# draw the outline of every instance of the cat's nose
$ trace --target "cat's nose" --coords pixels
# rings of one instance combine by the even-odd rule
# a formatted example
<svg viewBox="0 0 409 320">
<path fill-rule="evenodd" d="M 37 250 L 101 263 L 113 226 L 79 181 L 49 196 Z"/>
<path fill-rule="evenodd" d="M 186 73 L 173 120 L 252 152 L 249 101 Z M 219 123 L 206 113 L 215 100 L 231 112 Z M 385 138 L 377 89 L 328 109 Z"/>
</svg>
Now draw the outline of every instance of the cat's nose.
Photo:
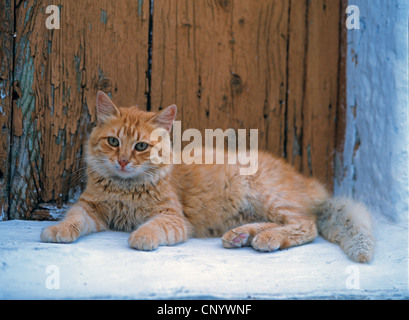
<svg viewBox="0 0 409 320">
<path fill-rule="evenodd" d="M 118 160 L 118 162 L 121 166 L 123 168 L 130 162 L 128 160 L 120 159 L 122 160 Z"/>
</svg>

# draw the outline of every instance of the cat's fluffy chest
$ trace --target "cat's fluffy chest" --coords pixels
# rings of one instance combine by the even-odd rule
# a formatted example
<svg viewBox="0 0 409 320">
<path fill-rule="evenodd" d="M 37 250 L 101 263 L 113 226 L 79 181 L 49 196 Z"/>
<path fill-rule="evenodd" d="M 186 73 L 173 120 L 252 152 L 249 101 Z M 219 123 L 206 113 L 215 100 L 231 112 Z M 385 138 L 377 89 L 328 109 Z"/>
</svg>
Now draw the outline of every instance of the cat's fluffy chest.
<svg viewBox="0 0 409 320">
<path fill-rule="evenodd" d="M 81 197 L 85 201 L 93 203 L 95 210 L 105 223 L 108 228 L 112 230 L 126 231 L 128 232 L 134 230 L 139 226 L 150 219 L 155 213 L 159 207 L 163 204 L 163 200 L 159 193 L 154 186 L 137 185 L 130 187 L 122 188 L 108 180 L 103 180 L 99 179 L 90 183 L 90 185 Z"/>
<path fill-rule="evenodd" d="M 146 199 L 142 205 L 141 201 L 137 201 L 136 198 L 142 198 L 136 195 L 133 200 L 126 199 L 118 200 L 109 200 L 104 203 L 107 208 L 107 213 L 106 221 L 109 229 L 114 230 L 124 231 L 128 232 L 134 230 L 139 226 L 148 220 L 151 216 L 151 210 L 147 210 Z"/>
</svg>

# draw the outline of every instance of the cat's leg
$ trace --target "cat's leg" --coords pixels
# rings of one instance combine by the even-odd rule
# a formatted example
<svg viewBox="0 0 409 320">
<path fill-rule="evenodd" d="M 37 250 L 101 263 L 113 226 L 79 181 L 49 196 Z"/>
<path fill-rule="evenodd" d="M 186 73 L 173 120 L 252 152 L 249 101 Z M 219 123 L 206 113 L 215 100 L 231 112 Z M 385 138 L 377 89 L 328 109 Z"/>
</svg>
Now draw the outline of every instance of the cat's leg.
<svg viewBox="0 0 409 320">
<path fill-rule="evenodd" d="M 69 209 L 63 221 L 56 225 L 47 228 L 43 230 L 40 237 L 43 242 L 68 243 L 73 242 L 81 236 L 91 233 L 101 231 L 107 229 L 103 222 L 97 217 L 99 216 L 92 212 L 92 208 L 85 202 L 79 201 Z"/>
<path fill-rule="evenodd" d="M 251 242 L 256 235 L 261 232 L 279 226 L 275 223 L 252 223 L 250 224 L 246 224 L 233 229 L 225 233 L 222 238 L 223 246 L 226 248 L 238 248 L 251 245 Z"/>
<path fill-rule="evenodd" d="M 315 219 L 311 219 L 307 218 L 292 219 L 285 224 L 276 228 L 272 228 L 262 231 L 254 236 L 251 242 L 252 247 L 259 251 L 269 252 L 290 247 L 304 244 L 312 241 L 318 236 Z"/>
<path fill-rule="evenodd" d="M 189 225 L 181 215 L 177 214 L 159 214 L 154 217 L 142 225 L 130 235 L 128 242 L 131 247 L 138 250 L 150 251 L 158 248 L 158 246 L 165 245 L 172 245 L 186 241 L 189 235 Z"/>
</svg>

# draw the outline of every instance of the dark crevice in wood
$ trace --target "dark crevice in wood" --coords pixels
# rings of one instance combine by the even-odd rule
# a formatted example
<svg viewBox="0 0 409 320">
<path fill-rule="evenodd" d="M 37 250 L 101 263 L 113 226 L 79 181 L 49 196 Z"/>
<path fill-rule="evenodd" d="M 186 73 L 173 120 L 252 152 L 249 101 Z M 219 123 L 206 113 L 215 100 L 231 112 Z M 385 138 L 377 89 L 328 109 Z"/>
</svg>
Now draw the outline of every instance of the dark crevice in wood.
<svg viewBox="0 0 409 320">
<path fill-rule="evenodd" d="M 299 141 L 301 153 L 301 157 L 305 154 L 304 151 L 304 130 L 305 126 L 304 117 L 304 113 L 306 102 L 306 96 L 307 74 L 307 64 L 309 44 L 309 0 L 306 0 L 305 24 L 305 35 L 304 50 L 303 73 L 302 96 L 301 117 L 301 124 Z M 305 172 L 304 161 L 301 161 L 301 172 Z"/>
<path fill-rule="evenodd" d="M 346 16 L 345 10 L 348 3 L 347 0 L 340 0 L 340 12 L 339 35 L 340 42 L 339 55 L 338 68 L 337 91 L 337 105 L 335 127 L 335 145 L 336 155 L 334 159 L 335 178 L 337 175 L 337 171 L 335 159 L 338 157 L 339 161 L 340 161 L 339 165 L 342 165 L 343 159 L 344 144 L 345 140 L 346 120 L 346 66 L 347 44 L 347 30 L 344 23 Z"/>
<path fill-rule="evenodd" d="M 288 108 L 289 108 L 288 104 L 289 78 L 290 46 L 290 40 L 291 12 L 291 0 L 289 0 L 288 9 L 287 35 L 286 54 L 286 85 L 284 111 L 284 126 L 283 149 L 283 157 L 288 160 L 288 154 L 287 150 L 288 144 L 288 133 L 289 135 L 288 126 Z"/>
<path fill-rule="evenodd" d="M 152 56 L 153 34 L 153 16 L 154 4 L 154 0 L 150 0 L 149 13 L 149 22 L 148 43 L 148 63 L 146 75 L 147 83 L 147 87 L 145 92 L 147 99 L 147 108 L 146 106 L 147 111 L 151 111 L 152 110 L 151 101 L 151 91 L 152 69 Z"/>
<path fill-rule="evenodd" d="M 9 92 L 10 97 L 13 97 L 10 99 L 9 132 L 9 138 L 8 155 L 7 153 L 8 158 L 7 161 L 9 169 L 8 168 L 7 183 L 7 188 L 6 192 L 7 196 L 7 206 L 6 219 L 10 219 L 11 215 L 10 211 L 11 203 L 11 195 L 12 169 L 12 156 L 13 134 L 13 127 L 14 93 L 15 72 L 16 60 L 16 45 L 17 13 L 18 6 L 21 4 L 21 0 L 19 3 L 13 2 L 14 6 L 13 11 L 13 28 L 12 33 L 13 37 L 12 46 L 12 63 L 11 78 Z"/>
</svg>

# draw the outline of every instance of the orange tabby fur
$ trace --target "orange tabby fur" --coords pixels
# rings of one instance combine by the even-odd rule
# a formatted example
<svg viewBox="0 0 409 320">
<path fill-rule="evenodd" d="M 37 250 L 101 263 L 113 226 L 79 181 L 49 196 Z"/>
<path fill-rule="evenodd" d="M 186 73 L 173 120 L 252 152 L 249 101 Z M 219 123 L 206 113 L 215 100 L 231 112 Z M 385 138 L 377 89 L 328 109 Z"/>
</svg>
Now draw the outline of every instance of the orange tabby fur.
<svg viewBox="0 0 409 320">
<path fill-rule="evenodd" d="M 97 98 L 98 124 L 91 133 L 86 150 L 88 180 L 86 189 L 75 204 L 71 207 L 63 221 L 44 230 L 41 235 L 42 241 L 69 243 L 86 234 L 111 229 L 132 232 L 129 238 L 129 246 L 139 250 L 153 250 L 162 245 L 172 245 L 185 241 L 191 237 L 222 237 L 223 247 L 232 248 L 251 246 L 258 251 L 272 251 L 311 242 L 317 235 L 317 218 L 322 210 L 326 212 L 326 218 L 318 224 L 324 226 L 322 232 L 330 241 L 338 241 L 348 255 L 356 261 L 367 262 L 372 258 L 373 248 L 369 217 L 364 214 L 359 225 L 355 228 L 360 238 L 368 240 L 368 245 L 354 242 L 354 234 L 346 233 L 348 247 L 339 241 L 340 230 L 345 231 L 342 225 L 350 220 L 350 211 L 343 213 L 339 207 L 336 225 L 327 223 L 335 213 L 328 206 L 330 199 L 324 187 L 314 179 L 303 176 L 282 160 L 264 152 L 258 153 L 258 171 L 252 176 L 239 175 L 239 165 L 225 164 L 165 164 L 153 165 L 150 160 L 150 150 L 157 142 L 150 141 L 150 133 L 156 128 L 160 127 L 170 131 L 176 112 L 176 106 L 171 106 L 158 114 L 142 111 L 135 107 L 118 109 L 103 92 L 99 92 Z M 149 147 L 144 151 L 135 151 L 135 144 L 140 141 L 148 143 Z M 121 145 L 115 148 L 108 143 L 108 137 L 116 137 Z M 121 161 L 128 164 L 123 168 L 119 165 Z"/>
</svg>

